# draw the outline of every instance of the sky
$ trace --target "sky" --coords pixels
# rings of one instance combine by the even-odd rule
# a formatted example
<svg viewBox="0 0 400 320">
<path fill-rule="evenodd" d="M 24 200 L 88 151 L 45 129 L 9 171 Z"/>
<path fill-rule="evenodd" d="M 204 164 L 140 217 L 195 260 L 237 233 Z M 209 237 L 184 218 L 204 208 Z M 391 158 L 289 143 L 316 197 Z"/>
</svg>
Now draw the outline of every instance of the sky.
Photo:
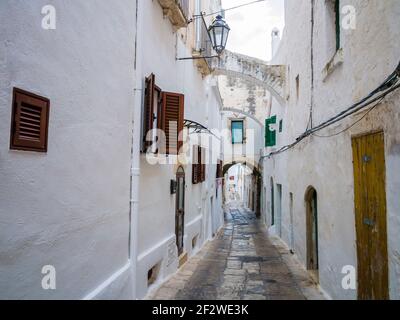
<svg viewBox="0 0 400 320">
<path fill-rule="evenodd" d="M 231 32 L 229 36 L 227 47 L 228 50 L 262 59 L 267 61 L 271 59 L 271 32 L 276 26 L 282 33 L 284 26 L 284 0 L 266 0 L 266 1 L 254 4 L 229 11 L 226 11 L 226 21 L 231 28 Z M 223 9 L 226 9 L 254 1 L 255 0 L 222 0 Z"/>
</svg>

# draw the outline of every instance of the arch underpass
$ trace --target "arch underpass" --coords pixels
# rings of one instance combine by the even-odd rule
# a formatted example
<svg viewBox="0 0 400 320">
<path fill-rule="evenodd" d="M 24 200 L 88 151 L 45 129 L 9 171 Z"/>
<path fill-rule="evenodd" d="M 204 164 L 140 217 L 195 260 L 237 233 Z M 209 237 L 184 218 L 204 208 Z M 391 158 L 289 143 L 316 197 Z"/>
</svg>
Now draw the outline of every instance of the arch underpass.
<svg viewBox="0 0 400 320">
<path fill-rule="evenodd" d="M 285 99 L 286 67 L 281 65 L 269 65 L 266 61 L 236 53 L 225 51 L 219 59 L 212 59 L 212 68 L 214 76 L 219 76 L 219 85 L 223 102 L 223 106 L 222 113 L 228 113 L 239 114 L 256 122 L 261 128 L 264 127 L 264 120 L 269 116 L 272 97 L 281 105 L 285 105 Z M 246 206 L 249 206 L 259 217 L 261 212 L 261 190 L 263 189 L 262 180 L 262 167 L 259 162 L 260 156 L 248 156 L 236 154 L 231 156 L 224 154 L 223 169 L 224 176 L 227 176 L 230 169 L 237 165 L 241 165 L 250 169 L 250 180 L 247 180 L 248 186 L 246 190 Z M 229 176 L 226 183 L 230 183 Z"/>
<path fill-rule="evenodd" d="M 222 111 L 223 113 L 227 112 L 238 113 L 246 117 L 250 118 L 255 121 L 255 122 L 261 126 L 264 126 L 264 124 L 254 115 L 248 112 L 244 111 L 240 109 L 234 108 L 228 108 L 224 107 Z"/>
<path fill-rule="evenodd" d="M 232 201 L 238 201 L 242 202 L 244 206 L 250 209 L 259 217 L 261 216 L 261 202 L 262 180 L 262 174 L 258 166 L 244 161 L 233 161 L 229 163 L 224 163 L 223 170 L 226 186 L 224 192 L 224 203 L 226 204 Z"/>
<path fill-rule="evenodd" d="M 259 59 L 236 53 L 225 50 L 221 57 L 218 59 L 213 59 L 211 63 L 212 65 L 213 74 L 217 76 L 219 75 L 223 75 L 234 78 L 239 78 L 250 83 L 267 89 L 271 94 L 280 104 L 284 105 L 286 74 L 286 67 L 282 65 L 270 65 L 265 61 Z"/>
</svg>

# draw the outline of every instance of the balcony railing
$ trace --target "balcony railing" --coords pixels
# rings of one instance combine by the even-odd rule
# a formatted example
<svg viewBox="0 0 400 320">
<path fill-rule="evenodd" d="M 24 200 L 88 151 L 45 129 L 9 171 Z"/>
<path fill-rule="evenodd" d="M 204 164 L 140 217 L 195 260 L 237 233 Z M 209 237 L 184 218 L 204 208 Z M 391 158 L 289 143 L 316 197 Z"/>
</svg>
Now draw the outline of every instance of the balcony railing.
<svg viewBox="0 0 400 320">
<path fill-rule="evenodd" d="M 211 67 L 211 60 L 210 58 L 213 54 L 212 44 L 204 17 L 201 19 L 201 23 L 199 23 L 200 31 L 200 43 L 199 50 L 193 52 L 193 56 L 197 58 L 197 64 L 202 74 L 206 75 L 210 74 L 212 70 Z"/>
<path fill-rule="evenodd" d="M 168 17 L 175 29 L 186 27 L 188 23 L 190 13 L 189 10 L 189 0 L 158 0 L 158 1 L 163 9 L 164 15 Z"/>
<path fill-rule="evenodd" d="M 207 26 L 203 18 L 202 20 L 203 20 L 201 24 L 201 33 L 200 31 L 201 37 L 201 55 L 205 57 L 210 57 L 212 54 L 212 45 Z"/>
<path fill-rule="evenodd" d="M 185 17 L 186 20 L 188 21 L 190 17 L 189 4 L 189 0 L 177 0 L 178 3 L 182 12 Z"/>
</svg>

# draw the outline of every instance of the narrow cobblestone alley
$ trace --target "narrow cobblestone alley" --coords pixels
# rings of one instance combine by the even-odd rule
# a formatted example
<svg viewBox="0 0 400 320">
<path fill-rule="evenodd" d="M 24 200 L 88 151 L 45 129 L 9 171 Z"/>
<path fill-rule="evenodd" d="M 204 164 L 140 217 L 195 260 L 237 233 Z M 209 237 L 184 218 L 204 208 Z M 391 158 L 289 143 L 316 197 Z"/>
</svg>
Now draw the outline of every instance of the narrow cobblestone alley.
<svg viewBox="0 0 400 320">
<path fill-rule="evenodd" d="M 289 300 L 324 299 L 317 287 L 310 279 L 308 275 L 293 258 L 287 249 L 279 242 L 270 238 L 261 223 L 252 212 L 235 205 L 227 208 L 226 215 L 227 223 L 214 240 L 209 243 L 194 257 L 189 260 L 178 272 L 157 290 L 149 295 L 148 299 L 167 300 Z"/>
</svg>

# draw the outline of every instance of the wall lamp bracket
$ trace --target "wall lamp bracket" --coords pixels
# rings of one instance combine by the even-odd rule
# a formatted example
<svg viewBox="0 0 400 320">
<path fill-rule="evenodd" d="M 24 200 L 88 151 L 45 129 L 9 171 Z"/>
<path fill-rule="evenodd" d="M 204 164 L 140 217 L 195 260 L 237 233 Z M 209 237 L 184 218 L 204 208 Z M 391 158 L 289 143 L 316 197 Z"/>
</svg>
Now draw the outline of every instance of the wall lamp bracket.
<svg viewBox="0 0 400 320">
<path fill-rule="evenodd" d="M 194 60 L 205 59 L 220 58 L 220 56 L 219 55 L 216 55 L 212 56 L 197 56 L 191 57 L 177 58 L 176 60 L 180 61 L 185 60 Z"/>
</svg>

